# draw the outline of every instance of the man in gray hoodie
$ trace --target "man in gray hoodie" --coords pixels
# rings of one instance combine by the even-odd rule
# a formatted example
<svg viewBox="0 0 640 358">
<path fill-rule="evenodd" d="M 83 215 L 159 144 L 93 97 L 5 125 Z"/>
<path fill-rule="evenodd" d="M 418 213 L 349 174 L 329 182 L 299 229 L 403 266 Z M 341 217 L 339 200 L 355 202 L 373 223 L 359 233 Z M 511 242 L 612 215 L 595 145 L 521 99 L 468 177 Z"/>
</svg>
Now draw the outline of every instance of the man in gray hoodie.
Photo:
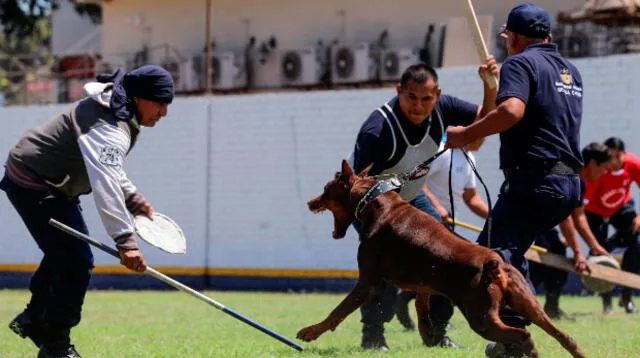
<svg viewBox="0 0 640 358">
<path fill-rule="evenodd" d="M 73 104 L 69 110 L 27 132 L 11 150 L 7 159 L 5 175 L 0 184 L 44 255 L 30 282 L 31 299 L 26 308 L 8 325 L 14 332 L 24 338 L 29 337 L 39 348 L 38 358 L 81 357 L 70 342 L 70 329 L 80 322 L 82 306 L 93 266 L 93 256 L 89 245 L 48 225 L 49 218 L 53 218 L 87 235 L 88 230 L 83 218 L 78 197 L 92 192 L 97 209 L 106 230 L 116 243 L 123 266 L 140 273 L 146 269 L 146 262 L 137 245 L 132 216 L 143 214 L 152 217 L 154 210 L 124 173 L 123 160 L 135 144 L 141 126 L 152 127 L 167 114 L 167 108 L 174 96 L 174 83 L 168 71 L 156 66 L 144 66 L 127 73 L 119 70 L 115 74 L 98 76 L 98 81 L 85 84 L 87 97 Z"/>
</svg>

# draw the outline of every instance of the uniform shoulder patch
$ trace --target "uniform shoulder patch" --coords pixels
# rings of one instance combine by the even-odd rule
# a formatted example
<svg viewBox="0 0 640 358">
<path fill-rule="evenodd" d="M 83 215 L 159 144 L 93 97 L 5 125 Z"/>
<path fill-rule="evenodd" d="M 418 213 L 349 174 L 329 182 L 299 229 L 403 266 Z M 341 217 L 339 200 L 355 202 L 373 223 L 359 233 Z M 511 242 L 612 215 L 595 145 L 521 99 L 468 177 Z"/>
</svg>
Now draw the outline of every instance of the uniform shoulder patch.
<svg viewBox="0 0 640 358">
<path fill-rule="evenodd" d="M 124 158 L 124 154 L 122 150 L 115 146 L 107 146 L 102 148 L 99 160 L 101 163 L 112 166 L 121 166 Z"/>
</svg>

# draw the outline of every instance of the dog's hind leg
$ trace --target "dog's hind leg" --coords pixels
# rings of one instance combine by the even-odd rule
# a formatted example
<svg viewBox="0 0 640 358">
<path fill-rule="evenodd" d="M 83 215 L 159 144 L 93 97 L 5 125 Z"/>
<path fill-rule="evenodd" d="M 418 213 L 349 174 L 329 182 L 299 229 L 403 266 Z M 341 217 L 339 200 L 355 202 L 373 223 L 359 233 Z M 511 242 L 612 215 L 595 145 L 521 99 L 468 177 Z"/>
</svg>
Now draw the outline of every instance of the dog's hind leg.
<svg viewBox="0 0 640 358">
<path fill-rule="evenodd" d="M 489 340 L 515 346 L 522 350 L 528 357 L 535 358 L 539 356 L 534 344 L 533 340 L 529 331 L 521 328 L 512 327 L 505 324 L 501 320 L 497 311 L 491 313 L 484 321 L 483 327 L 484 331 L 483 336 Z"/>
<path fill-rule="evenodd" d="M 512 267 L 508 272 L 511 279 L 508 286 L 508 298 L 509 304 L 513 309 L 527 318 L 557 340 L 574 358 L 583 358 L 587 356 L 584 353 L 573 338 L 553 324 L 551 320 L 540 305 L 531 291 L 528 289 L 528 285 L 520 272 Z"/>
<path fill-rule="evenodd" d="M 492 283 L 486 287 L 487 292 L 468 302 L 462 310 L 472 329 L 487 340 L 498 342 L 502 344 L 515 346 L 528 356 L 534 358 L 538 357 L 538 353 L 534 345 L 531 335 L 527 330 L 506 325 L 500 318 L 499 313 L 502 306 L 502 289 L 498 284 Z"/>
<path fill-rule="evenodd" d="M 375 292 L 375 286 L 370 284 L 359 281 L 353 289 L 333 311 L 329 315 L 326 319 L 319 323 L 302 329 L 297 333 L 297 338 L 308 342 L 316 339 L 322 334 L 328 330 L 334 330 L 344 319 L 358 308 L 365 302 L 372 297 Z"/>
</svg>

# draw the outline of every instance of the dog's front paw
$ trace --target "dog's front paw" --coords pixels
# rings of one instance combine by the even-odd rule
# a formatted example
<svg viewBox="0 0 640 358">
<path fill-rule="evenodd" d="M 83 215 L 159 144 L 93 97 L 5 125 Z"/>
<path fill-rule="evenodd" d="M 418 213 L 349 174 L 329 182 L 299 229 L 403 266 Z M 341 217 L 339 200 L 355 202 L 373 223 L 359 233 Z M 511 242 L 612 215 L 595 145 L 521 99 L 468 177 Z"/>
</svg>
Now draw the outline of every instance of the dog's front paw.
<svg viewBox="0 0 640 358">
<path fill-rule="evenodd" d="M 316 324 L 302 329 L 297 333 L 297 338 L 304 341 L 309 342 L 315 340 L 327 330 L 323 329 L 320 324 Z"/>
</svg>

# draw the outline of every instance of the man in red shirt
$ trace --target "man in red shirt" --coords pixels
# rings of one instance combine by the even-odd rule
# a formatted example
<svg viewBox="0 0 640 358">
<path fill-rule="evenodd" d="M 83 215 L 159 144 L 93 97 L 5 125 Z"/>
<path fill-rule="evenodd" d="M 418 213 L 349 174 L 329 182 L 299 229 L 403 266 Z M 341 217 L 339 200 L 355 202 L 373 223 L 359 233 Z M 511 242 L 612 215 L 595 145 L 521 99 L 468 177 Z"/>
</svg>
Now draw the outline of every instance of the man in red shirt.
<svg viewBox="0 0 640 358">
<path fill-rule="evenodd" d="M 599 180 L 586 182 L 586 190 L 584 195 L 585 207 L 585 213 L 591 230 L 601 245 L 610 251 L 618 246 L 627 248 L 623 257 L 622 270 L 635 273 L 640 273 L 640 216 L 637 215 L 631 193 L 630 183 L 634 182 L 640 186 L 640 158 L 631 153 L 625 152 L 625 144 L 620 138 L 612 137 L 606 140 L 604 144 L 608 147 L 612 158 L 611 163 L 611 171 L 602 176 Z M 632 300 L 632 289 L 624 287 L 622 291 L 620 306 L 625 308 L 626 313 L 636 313 L 637 309 Z M 613 311 L 611 293 L 602 294 L 603 302 L 603 313 L 608 314 Z M 609 223 L 617 230 L 616 235 L 608 239 Z"/>
</svg>

